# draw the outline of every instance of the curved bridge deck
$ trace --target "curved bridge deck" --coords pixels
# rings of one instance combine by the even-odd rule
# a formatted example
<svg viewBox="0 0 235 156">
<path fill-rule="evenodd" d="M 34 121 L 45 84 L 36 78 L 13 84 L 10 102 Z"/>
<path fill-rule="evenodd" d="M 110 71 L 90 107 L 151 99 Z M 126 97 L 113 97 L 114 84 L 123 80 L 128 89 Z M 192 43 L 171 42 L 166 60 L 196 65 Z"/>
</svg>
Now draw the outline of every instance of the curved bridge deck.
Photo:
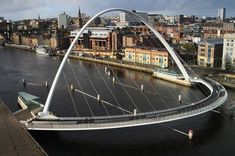
<svg viewBox="0 0 235 156">
<path fill-rule="evenodd" d="M 139 126 L 154 124 L 167 122 L 186 118 L 202 114 L 212 110 L 220 106 L 226 101 L 227 97 L 227 93 L 224 87 L 216 82 L 212 80 L 208 79 L 203 80 L 194 80 L 194 82 L 199 82 L 206 86 L 211 92 L 210 96 L 205 99 L 198 102 L 183 106 L 175 108 L 152 112 L 140 113 L 135 116 L 133 115 L 127 115 L 107 117 L 108 116 L 102 117 L 71 117 L 39 118 L 35 118 L 23 123 L 24 123 L 27 129 L 32 130 L 70 131 L 77 130 L 87 130 L 108 129 L 119 128 Z"/>
</svg>

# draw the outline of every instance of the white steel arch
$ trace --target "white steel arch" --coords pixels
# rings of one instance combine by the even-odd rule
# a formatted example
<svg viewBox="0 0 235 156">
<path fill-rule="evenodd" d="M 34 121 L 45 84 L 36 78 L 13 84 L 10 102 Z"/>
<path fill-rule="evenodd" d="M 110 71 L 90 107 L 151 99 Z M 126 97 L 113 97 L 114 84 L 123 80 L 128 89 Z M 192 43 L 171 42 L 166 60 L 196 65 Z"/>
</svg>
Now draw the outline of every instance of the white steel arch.
<svg viewBox="0 0 235 156">
<path fill-rule="evenodd" d="M 176 63 L 186 81 L 190 81 L 190 77 L 186 70 L 173 50 L 166 41 L 161 35 L 161 34 L 154 29 L 146 20 L 139 15 L 131 11 L 126 10 L 121 8 L 109 8 L 111 9 L 107 9 L 98 13 L 89 20 L 81 29 L 77 34 L 75 38 L 71 44 L 64 57 L 62 61 L 56 74 L 50 90 L 47 98 L 45 104 L 43 111 L 39 113 L 40 117 L 48 117 L 49 113 L 48 113 L 51 101 L 54 94 L 55 86 L 56 88 L 57 83 L 62 71 L 68 57 L 72 50 L 72 49 L 79 37 L 89 24 L 96 18 L 108 12 L 117 11 L 122 11 L 130 14 L 135 16 L 136 17 L 148 27 L 159 39 L 168 51 Z"/>
</svg>

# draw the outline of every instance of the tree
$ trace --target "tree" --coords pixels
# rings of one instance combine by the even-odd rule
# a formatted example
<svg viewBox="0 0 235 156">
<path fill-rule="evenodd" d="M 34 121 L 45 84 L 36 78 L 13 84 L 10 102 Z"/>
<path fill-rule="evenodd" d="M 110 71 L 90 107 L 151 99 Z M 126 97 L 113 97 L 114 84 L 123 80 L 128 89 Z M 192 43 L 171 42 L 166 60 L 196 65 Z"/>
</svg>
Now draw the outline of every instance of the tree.
<svg viewBox="0 0 235 156">
<path fill-rule="evenodd" d="M 181 48 L 184 50 L 188 51 L 193 52 L 197 51 L 197 46 L 193 43 L 187 43 L 182 45 L 181 44 Z"/>
<path fill-rule="evenodd" d="M 225 70 L 230 71 L 232 70 L 232 65 L 230 61 L 226 61 L 225 68 Z"/>
</svg>

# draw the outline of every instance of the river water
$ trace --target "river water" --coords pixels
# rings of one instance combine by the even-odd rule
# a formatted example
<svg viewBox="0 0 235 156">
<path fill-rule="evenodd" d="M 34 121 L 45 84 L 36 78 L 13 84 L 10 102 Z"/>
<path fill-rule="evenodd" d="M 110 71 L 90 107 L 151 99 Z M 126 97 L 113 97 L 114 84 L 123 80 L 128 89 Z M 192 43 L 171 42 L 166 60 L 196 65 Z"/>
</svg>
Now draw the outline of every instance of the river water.
<svg viewBox="0 0 235 156">
<path fill-rule="evenodd" d="M 145 112 L 149 111 L 175 107 L 200 100 L 204 97 L 196 87 L 190 88 L 177 85 L 160 80 L 154 79 L 150 76 L 146 74 L 122 69 L 112 68 L 108 68 L 111 72 L 111 77 L 107 76 L 104 70 L 105 66 L 74 60 L 69 60 L 66 65 L 64 71 L 65 77 L 61 76 L 54 95 L 50 109 L 55 114 L 59 116 L 87 116 L 118 115 L 126 113 L 111 106 L 98 104 L 95 100 L 87 98 L 78 93 L 70 94 L 68 88 L 71 83 L 77 88 L 91 95 L 96 96 L 98 92 L 103 99 L 117 106 L 120 106 L 126 110 L 132 111 L 137 108 L 139 112 Z M 225 113 L 218 114 L 214 113 L 207 124 L 198 132 L 196 141 L 190 142 L 184 136 L 179 140 L 169 139 L 163 144 L 157 144 L 154 139 L 148 139 L 146 143 L 140 142 L 135 144 L 137 148 L 126 145 L 119 146 L 114 148 L 113 146 L 102 148 L 93 144 L 72 144 L 68 141 L 59 138 L 57 133 L 55 136 L 37 134 L 33 134 L 36 139 L 50 155 L 64 155 L 69 153 L 71 155 L 190 155 L 233 155 L 235 146 L 233 143 L 235 136 L 234 132 L 235 128 L 235 123 L 233 119 L 228 117 Z M 11 49 L 0 47 L 0 96 L 13 113 L 18 110 L 17 97 L 19 91 L 24 91 L 40 97 L 40 102 L 44 103 L 47 97 L 48 91 L 45 87 L 29 85 L 25 87 L 22 86 L 22 78 L 29 82 L 38 83 L 44 83 L 47 81 L 51 84 L 62 58 L 57 57 L 49 57 L 37 55 L 33 53 L 21 50 Z M 235 91 L 228 89 L 229 98 L 226 104 L 222 107 L 220 111 L 226 110 L 227 106 L 233 104 Z M 127 85 L 131 87 L 125 87 L 122 85 L 112 83 L 112 77 L 115 77 L 117 82 Z M 137 88 L 144 83 L 144 93 L 132 87 Z M 176 101 L 180 93 L 183 97 L 183 102 L 180 103 Z M 154 135 L 158 135 L 151 131 Z"/>
</svg>

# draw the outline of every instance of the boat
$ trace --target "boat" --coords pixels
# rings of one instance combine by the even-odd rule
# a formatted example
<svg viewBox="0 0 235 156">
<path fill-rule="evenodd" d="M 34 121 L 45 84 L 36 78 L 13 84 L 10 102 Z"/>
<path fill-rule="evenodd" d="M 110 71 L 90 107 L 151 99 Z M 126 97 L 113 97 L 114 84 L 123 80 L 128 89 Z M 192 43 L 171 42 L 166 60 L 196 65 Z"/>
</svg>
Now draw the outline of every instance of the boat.
<svg viewBox="0 0 235 156">
<path fill-rule="evenodd" d="M 53 53 L 51 49 L 45 46 L 41 45 L 40 45 L 35 48 L 36 52 L 37 53 L 43 55 L 52 56 L 56 54 L 54 53 Z"/>
</svg>

